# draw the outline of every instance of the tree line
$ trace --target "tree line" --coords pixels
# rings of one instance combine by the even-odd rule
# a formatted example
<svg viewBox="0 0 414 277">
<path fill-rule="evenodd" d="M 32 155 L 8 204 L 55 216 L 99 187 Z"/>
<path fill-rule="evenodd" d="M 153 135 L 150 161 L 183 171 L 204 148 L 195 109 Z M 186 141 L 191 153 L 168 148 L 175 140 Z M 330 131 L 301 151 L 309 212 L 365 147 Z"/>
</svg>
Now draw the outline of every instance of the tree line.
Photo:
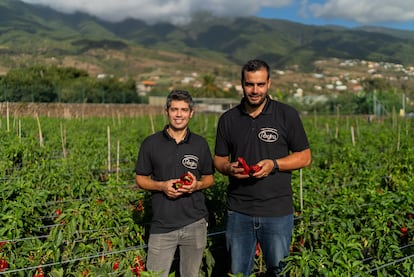
<svg viewBox="0 0 414 277">
<path fill-rule="evenodd" d="M 55 102 L 66 103 L 147 103 L 147 97 L 138 95 L 135 80 L 131 79 L 121 80 L 115 77 L 109 76 L 102 78 L 90 77 L 87 71 L 71 67 L 64 67 L 40 65 L 11 69 L 5 76 L 0 76 L 0 102 L 40 102 L 51 103 Z M 394 110 L 405 108 L 406 112 L 412 112 L 414 108 L 409 104 L 411 96 L 407 89 L 394 87 L 382 79 L 367 79 L 362 82 L 364 90 L 358 93 L 344 92 L 336 94 L 326 94 L 326 100 L 321 102 L 292 97 L 292 94 L 279 88 L 271 88 L 270 94 L 276 98 L 292 105 L 304 112 L 315 112 L 327 114 L 335 114 L 339 111 L 345 114 L 372 114 L 381 115 L 388 114 Z M 206 74 L 202 78 L 200 87 L 181 87 L 189 90 L 194 97 L 233 98 L 241 98 L 239 92 L 233 87 L 225 91 L 216 83 L 216 74 Z M 165 96 L 171 84 L 154 88 L 151 95 Z M 402 94 L 406 99 L 406 106 L 402 108 Z"/>
<path fill-rule="evenodd" d="M 43 102 L 82 103 L 140 103 L 141 99 L 137 96 L 135 80 L 131 79 L 121 81 L 114 77 L 107 77 L 99 79 L 91 76 L 85 70 L 69 67 L 64 67 L 38 65 L 10 70 L 6 75 L 0 77 L 0 101 L 19 102 Z"/>
</svg>

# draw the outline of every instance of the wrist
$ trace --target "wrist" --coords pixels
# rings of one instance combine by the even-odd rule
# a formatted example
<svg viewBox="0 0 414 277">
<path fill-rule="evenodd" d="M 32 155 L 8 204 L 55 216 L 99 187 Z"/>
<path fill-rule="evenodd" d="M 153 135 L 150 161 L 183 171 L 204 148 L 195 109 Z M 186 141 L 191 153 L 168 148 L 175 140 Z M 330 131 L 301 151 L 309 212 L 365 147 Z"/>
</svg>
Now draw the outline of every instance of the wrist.
<svg viewBox="0 0 414 277">
<path fill-rule="evenodd" d="M 272 172 L 272 174 L 279 170 L 279 166 L 276 159 L 272 160 L 274 164 L 271 174 Z"/>
<path fill-rule="evenodd" d="M 201 181 L 195 181 L 195 191 L 202 189 L 202 185 L 203 185 Z"/>
<path fill-rule="evenodd" d="M 233 170 L 232 169 L 233 167 L 231 163 L 228 163 L 227 166 L 225 173 L 225 175 L 229 176 L 233 174 Z"/>
<path fill-rule="evenodd" d="M 166 181 L 162 181 L 160 184 L 160 189 L 158 189 L 162 192 L 163 192 L 167 194 L 168 193 L 168 189 L 169 183 Z"/>
</svg>

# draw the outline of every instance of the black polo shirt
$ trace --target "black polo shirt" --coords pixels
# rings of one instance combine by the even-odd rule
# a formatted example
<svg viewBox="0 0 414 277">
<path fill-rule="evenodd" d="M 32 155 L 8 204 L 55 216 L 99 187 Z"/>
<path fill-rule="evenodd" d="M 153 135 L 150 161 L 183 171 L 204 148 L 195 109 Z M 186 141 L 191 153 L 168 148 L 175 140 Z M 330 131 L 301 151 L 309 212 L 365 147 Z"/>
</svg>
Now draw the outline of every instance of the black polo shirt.
<svg viewBox="0 0 414 277">
<path fill-rule="evenodd" d="M 291 152 L 298 152 L 309 148 L 308 140 L 301 120 L 296 110 L 290 106 L 277 101 L 272 100 L 268 97 L 267 102 L 261 114 L 255 118 L 250 117 L 244 108 L 244 98 L 238 106 L 225 112 L 219 119 L 216 138 L 215 155 L 220 156 L 230 156 L 232 162 L 239 157 L 244 157 L 248 164 L 252 165 L 263 159 L 275 159 L 285 157 Z M 249 178 L 240 180 L 229 176 L 229 182 L 227 203 L 228 209 L 253 216 L 281 216 L 293 213 L 293 206 L 291 182 L 291 172 L 277 172 L 262 179 Z"/>
<path fill-rule="evenodd" d="M 183 141 L 177 144 L 173 138 L 166 132 L 167 126 L 162 130 L 146 138 L 141 144 L 136 165 L 136 174 L 139 175 L 151 176 L 153 180 L 162 181 L 179 178 L 184 173 L 190 171 L 199 179 L 203 175 L 210 175 L 214 173 L 214 169 L 210 150 L 206 140 L 197 134 L 191 133 L 189 129 Z M 205 198 L 203 192 L 199 190 L 193 193 L 184 195 L 176 199 L 170 199 L 162 192 L 156 191 L 152 192 L 152 208 L 153 214 L 151 228 L 151 233 L 165 233 L 175 230 L 204 218 L 208 219 L 208 212 L 205 203 Z"/>
</svg>

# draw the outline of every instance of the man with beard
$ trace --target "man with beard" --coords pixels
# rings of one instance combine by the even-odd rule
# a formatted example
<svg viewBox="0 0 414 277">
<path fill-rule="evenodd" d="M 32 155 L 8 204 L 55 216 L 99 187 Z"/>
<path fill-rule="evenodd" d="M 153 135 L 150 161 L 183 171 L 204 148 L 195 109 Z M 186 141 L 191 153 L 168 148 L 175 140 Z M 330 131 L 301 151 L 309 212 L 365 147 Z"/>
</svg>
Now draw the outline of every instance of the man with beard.
<svg viewBox="0 0 414 277">
<path fill-rule="evenodd" d="M 227 247 L 231 257 L 231 270 L 232 274 L 242 273 L 245 277 L 250 276 L 254 263 L 256 244 L 260 243 L 269 276 L 279 276 L 283 270 L 284 264 L 283 260 L 289 255 L 289 251 L 293 227 L 294 213 L 291 182 L 291 171 L 311 165 L 311 153 L 309 143 L 302 123 L 297 111 L 290 106 L 271 99 L 268 93 L 271 84 L 270 71 L 268 64 L 264 61 L 255 59 L 248 61 L 241 69 L 241 82 L 243 90 L 243 97 L 239 105 L 227 111 L 220 117 L 217 128 L 214 162 L 215 168 L 220 172 L 229 177 L 229 184 L 227 192 L 227 220 L 226 235 Z M 244 169 L 238 158 L 243 158 L 248 166 L 256 170 Z"/>
</svg>

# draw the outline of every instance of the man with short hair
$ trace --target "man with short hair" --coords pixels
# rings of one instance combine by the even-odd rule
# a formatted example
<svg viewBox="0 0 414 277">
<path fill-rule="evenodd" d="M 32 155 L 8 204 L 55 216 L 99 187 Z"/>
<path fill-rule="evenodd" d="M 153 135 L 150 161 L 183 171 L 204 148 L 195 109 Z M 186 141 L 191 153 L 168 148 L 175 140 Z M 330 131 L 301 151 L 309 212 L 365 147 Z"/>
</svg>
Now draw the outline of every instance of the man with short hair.
<svg viewBox="0 0 414 277">
<path fill-rule="evenodd" d="M 172 90 L 167 98 L 165 111 L 169 122 L 163 130 L 147 137 L 141 144 L 136 165 L 136 182 L 139 187 L 152 192 L 152 208 L 153 214 L 148 245 L 148 250 L 146 267 L 148 271 L 158 273 L 163 277 L 167 277 L 177 248 L 179 248 L 180 258 L 180 277 L 198 277 L 201 263 L 207 239 L 207 226 L 208 212 L 202 190 L 212 186 L 214 181 L 214 168 L 211 153 L 206 140 L 202 137 L 190 131 L 188 124 L 194 113 L 192 96 L 186 91 L 180 90 Z"/>
<path fill-rule="evenodd" d="M 220 172 L 229 177 L 229 184 L 227 192 L 227 222 L 226 235 L 227 247 L 231 256 L 231 272 L 235 274 L 242 273 L 246 277 L 250 275 L 253 268 L 256 245 L 259 241 L 263 253 L 268 275 L 277 277 L 283 271 L 284 265 L 283 260 L 289 255 L 289 251 L 293 227 L 293 205 L 291 181 L 291 171 L 308 166 L 311 162 L 311 153 L 305 131 L 298 113 L 295 109 L 278 101 L 272 100 L 268 94 L 271 83 L 269 65 L 264 61 L 255 59 L 248 61 L 241 69 L 241 82 L 243 90 L 243 97 L 239 105 L 227 111 L 220 117 L 217 128 L 214 162 L 215 168 Z"/>
</svg>

